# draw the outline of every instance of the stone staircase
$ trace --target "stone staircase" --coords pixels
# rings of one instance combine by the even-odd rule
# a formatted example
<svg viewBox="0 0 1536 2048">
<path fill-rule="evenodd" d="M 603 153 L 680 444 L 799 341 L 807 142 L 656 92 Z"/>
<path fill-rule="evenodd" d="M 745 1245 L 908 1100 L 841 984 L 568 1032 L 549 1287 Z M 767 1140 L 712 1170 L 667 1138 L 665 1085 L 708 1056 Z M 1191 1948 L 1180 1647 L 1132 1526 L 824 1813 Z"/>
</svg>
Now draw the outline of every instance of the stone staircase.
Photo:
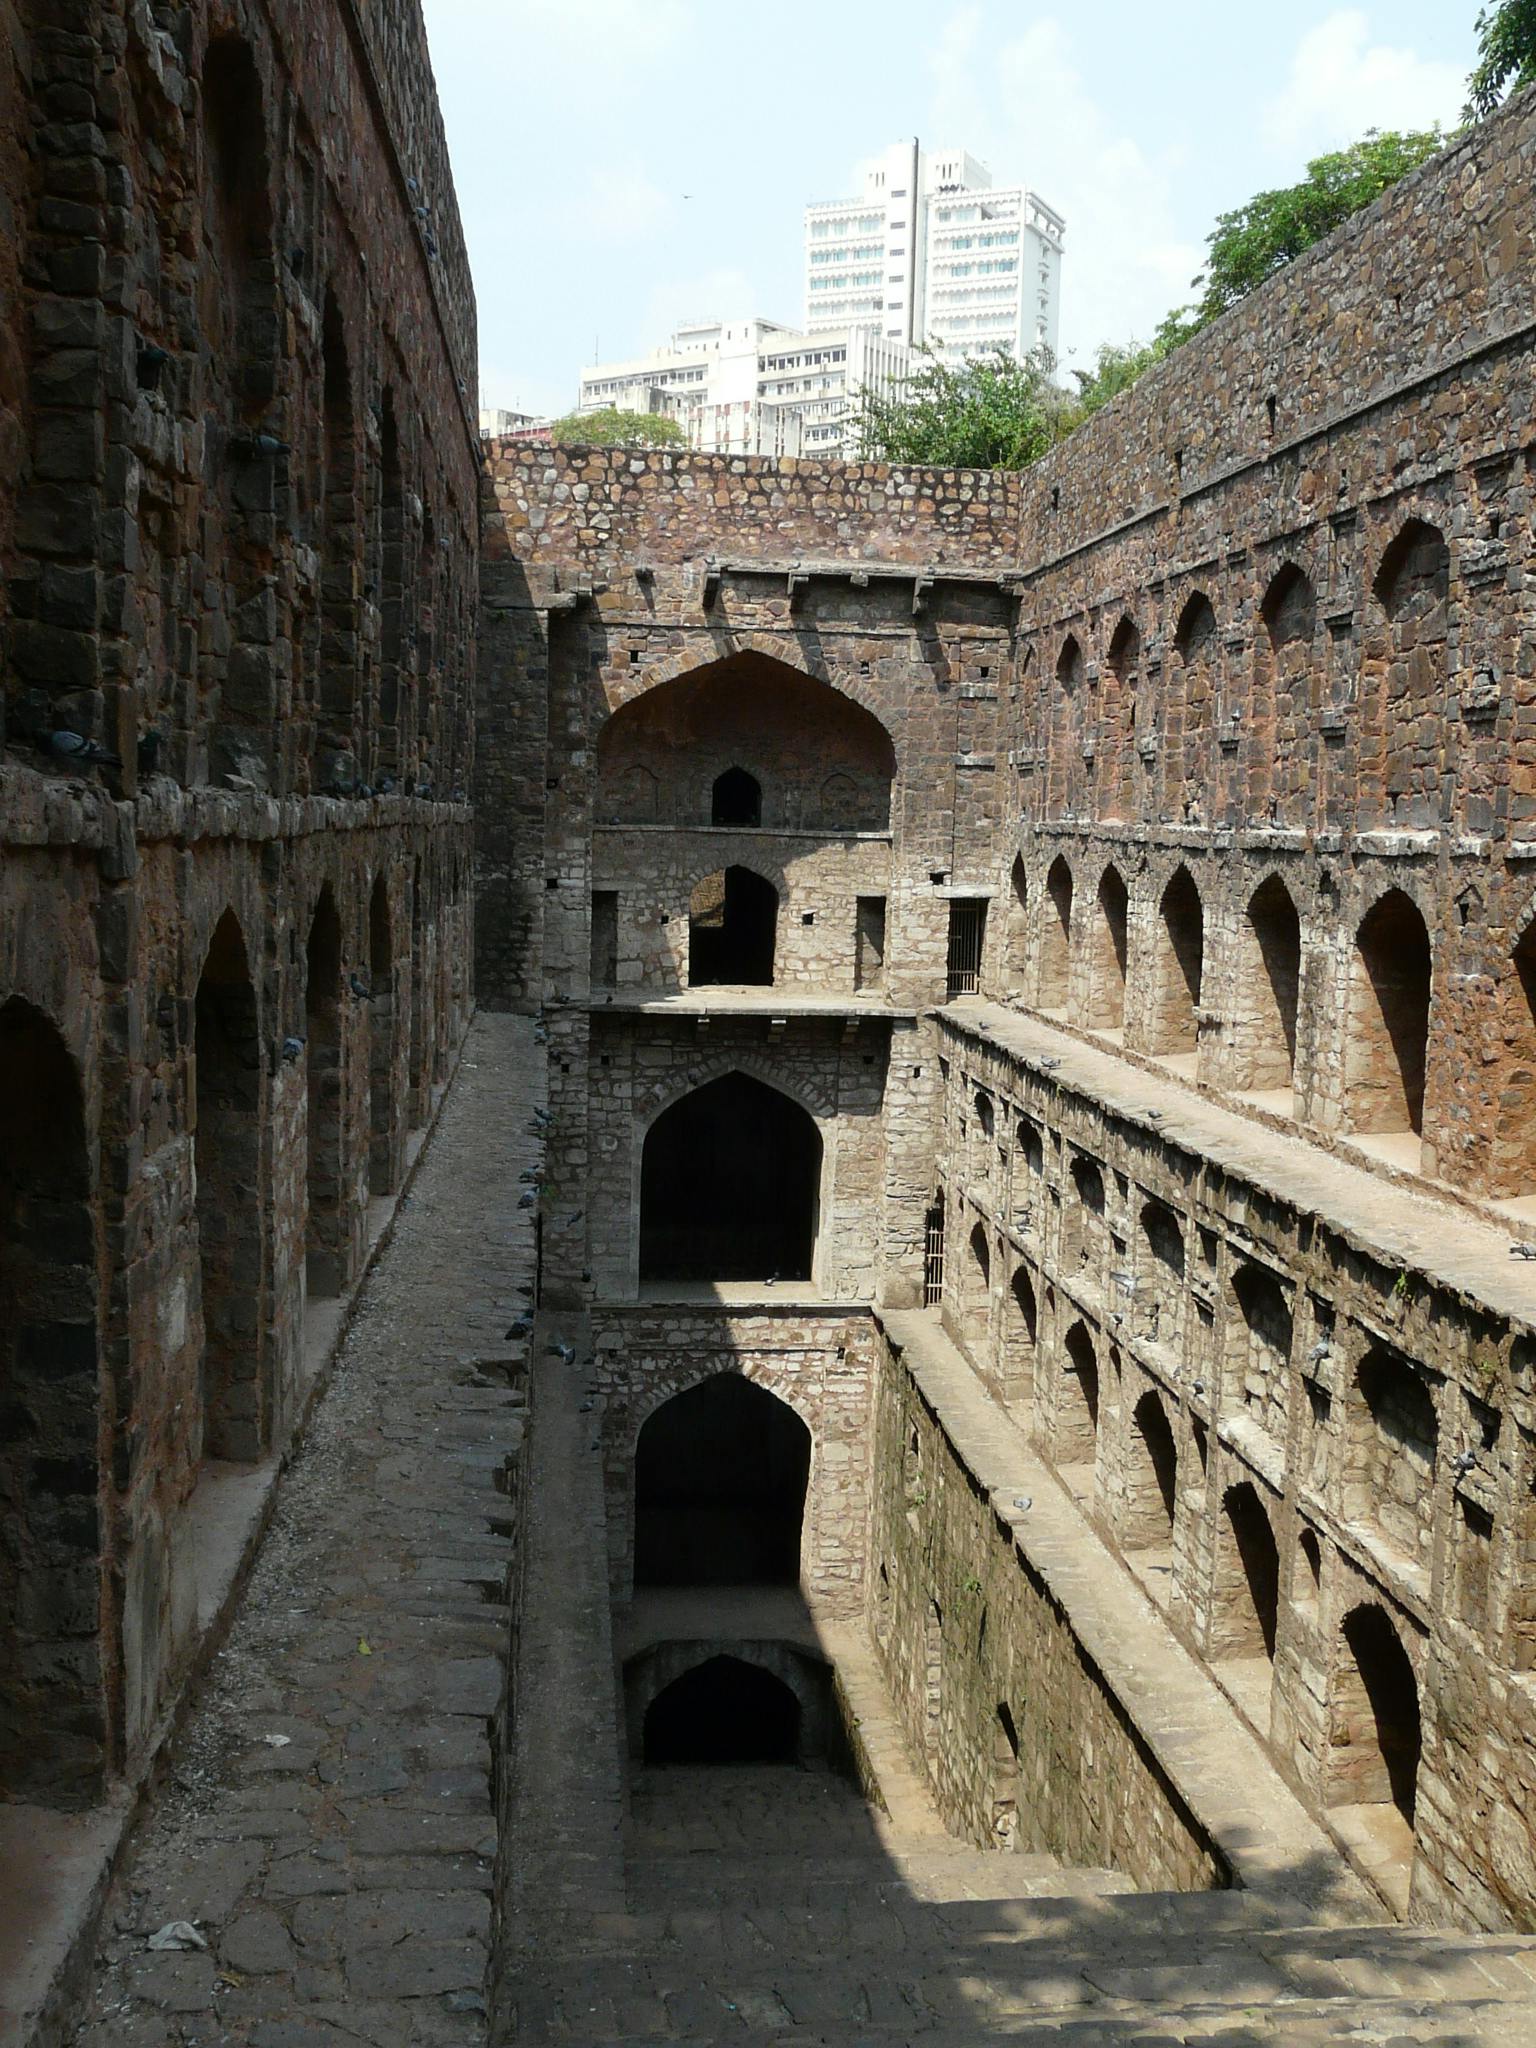
<svg viewBox="0 0 1536 2048">
<path fill-rule="evenodd" d="M 714 1768 L 637 1771 L 631 1785 L 625 1859 L 625 1912 L 552 1912 L 526 1923 L 510 1977 L 515 2010 L 505 2042 L 608 2048 L 644 2043 L 835 2044 L 835 2048 L 957 2048 L 986 2039 L 1086 2044 L 1251 2043 L 1414 2042 L 1530 2048 L 1536 2041 L 1536 1946 L 1517 1937 L 1475 1937 L 1389 1925 L 1307 1927 L 1289 1924 L 1284 1903 L 1243 1892 L 1139 1894 L 1116 1872 L 1064 1869 L 1044 1855 L 989 1853 L 896 1826 L 830 1773 L 809 1769 Z"/>
</svg>

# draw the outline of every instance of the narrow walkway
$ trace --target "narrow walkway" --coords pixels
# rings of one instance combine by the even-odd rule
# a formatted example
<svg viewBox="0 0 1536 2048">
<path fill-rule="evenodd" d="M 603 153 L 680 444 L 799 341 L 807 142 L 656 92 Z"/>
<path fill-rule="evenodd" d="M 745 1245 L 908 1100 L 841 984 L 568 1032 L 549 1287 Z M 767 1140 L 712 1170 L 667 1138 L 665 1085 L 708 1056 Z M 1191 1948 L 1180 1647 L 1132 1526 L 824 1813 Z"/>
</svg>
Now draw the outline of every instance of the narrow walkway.
<svg viewBox="0 0 1536 2048">
<path fill-rule="evenodd" d="M 1001 1050 L 1036 1070 L 1050 1060 L 1049 1079 L 1056 1088 L 1079 1093 L 1128 1122 L 1205 1158 L 1305 1215 L 1319 1215 L 1387 1266 L 1417 1270 L 1453 1291 L 1464 1292 L 1518 1321 L 1536 1321 L 1536 1266 L 1510 1257 L 1510 1242 L 1525 1235 L 1525 1226 L 1502 1225 L 1449 1196 L 1439 1199 L 1423 1187 L 1403 1186 L 1316 1143 L 1303 1127 L 1284 1133 L 1232 1110 L 1194 1089 L 996 1003 L 966 1000 L 939 1013 L 954 1029 L 978 1036 L 983 1050 Z"/>
<path fill-rule="evenodd" d="M 236 2042 L 254 2048 L 467 2048 L 482 2041 L 496 1851 L 492 1732 L 505 1681 L 508 1586 L 519 1516 L 527 1374 L 503 1338 L 534 1268 L 531 1213 L 517 1210 L 518 1172 L 539 1156 L 528 1112 L 542 1094 L 542 1064 L 527 1020 L 482 1016 L 392 1239 L 364 1291 L 329 1390 L 287 1479 L 228 1641 L 172 1754 L 169 1780 L 118 1887 L 77 2048 L 161 2048 Z M 205 1947 L 152 1951 L 149 1938 L 171 1921 L 190 1922 Z"/>
</svg>

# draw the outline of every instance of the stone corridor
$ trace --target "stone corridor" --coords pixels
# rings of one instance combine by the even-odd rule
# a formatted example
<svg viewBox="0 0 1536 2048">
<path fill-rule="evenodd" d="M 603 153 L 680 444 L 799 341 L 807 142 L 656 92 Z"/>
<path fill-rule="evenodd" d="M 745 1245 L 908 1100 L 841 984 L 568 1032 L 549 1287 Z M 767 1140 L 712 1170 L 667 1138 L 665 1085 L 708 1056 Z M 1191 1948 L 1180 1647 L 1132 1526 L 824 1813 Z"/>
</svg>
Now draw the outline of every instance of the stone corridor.
<svg viewBox="0 0 1536 2048">
<path fill-rule="evenodd" d="M 526 1386 L 502 1337 L 533 1271 L 533 1226 L 516 1205 L 519 1171 L 538 1156 L 528 1111 L 540 1100 L 541 1080 L 527 1020 L 481 1017 L 399 1217 L 367 1284 L 305 1446 L 287 1477 L 237 1618 L 173 1752 L 159 1804 L 133 1850 L 112 1905 L 77 2048 L 213 2048 L 352 2048 L 359 2043 L 465 2048 L 483 2038 L 495 1858 L 494 1743 L 503 1692 Z M 153 1952 L 150 1937 L 171 1921 L 189 1922 L 203 1947 Z"/>
</svg>

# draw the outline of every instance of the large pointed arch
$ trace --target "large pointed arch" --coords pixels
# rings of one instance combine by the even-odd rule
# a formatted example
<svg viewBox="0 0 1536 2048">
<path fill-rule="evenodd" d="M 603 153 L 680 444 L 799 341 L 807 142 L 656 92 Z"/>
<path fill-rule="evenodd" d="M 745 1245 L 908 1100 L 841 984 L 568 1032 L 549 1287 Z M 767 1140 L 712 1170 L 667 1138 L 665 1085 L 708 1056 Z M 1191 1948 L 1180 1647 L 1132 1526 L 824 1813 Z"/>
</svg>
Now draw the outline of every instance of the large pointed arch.
<svg viewBox="0 0 1536 2048">
<path fill-rule="evenodd" d="M 758 822 L 764 829 L 805 827 L 840 836 L 850 831 L 888 831 L 897 755 L 886 724 L 845 686 L 813 674 L 779 655 L 745 647 L 709 662 L 656 678 L 616 707 L 598 732 L 596 814 L 599 823 L 618 821 L 632 813 L 636 768 L 652 778 L 660 799 L 656 822 L 688 827 L 712 824 L 716 784 L 731 770 L 748 775 L 760 786 Z M 809 751 L 818 771 L 808 784 L 803 766 Z"/>
<path fill-rule="evenodd" d="M 806 1423 L 785 1400 L 759 1382 L 738 1373 L 716 1372 L 654 1406 L 637 1433 L 634 1458 L 635 1585 L 794 1584 L 798 1580 L 805 1505 L 812 1460 L 812 1435 Z"/>
<path fill-rule="evenodd" d="M 815 1117 L 785 1091 L 736 1066 L 678 1096 L 656 1115 L 645 1132 L 640 1151 L 638 1275 L 641 1286 L 704 1285 L 715 1282 L 809 1282 L 813 1276 L 821 1203 L 823 1141 Z"/>
</svg>

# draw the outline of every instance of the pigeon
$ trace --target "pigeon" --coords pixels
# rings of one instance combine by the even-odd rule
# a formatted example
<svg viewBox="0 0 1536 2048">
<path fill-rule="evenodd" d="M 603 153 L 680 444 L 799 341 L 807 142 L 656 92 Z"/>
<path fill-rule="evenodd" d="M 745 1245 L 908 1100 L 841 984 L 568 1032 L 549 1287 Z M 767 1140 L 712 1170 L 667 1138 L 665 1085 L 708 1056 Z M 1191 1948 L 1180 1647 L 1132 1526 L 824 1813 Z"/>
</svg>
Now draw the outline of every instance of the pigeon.
<svg viewBox="0 0 1536 2048">
<path fill-rule="evenodd" d="M 47 732 L 39 741 L 40 748 L 59 761 L 71 765 L 83 765 L 121 767 L 121 758 L 90 738 L 68 729 L 60 729 Z"/>
<path fill-rule="evenodd" d="M 585 1210 L 577 1210 L 562 1220 L 560 1227 L 564 1229 L 570 1228 L 581 1221 Z"/>
<path fill-rule="evenodd" d="M 369 985 L 363 977 L 354 971 L 348 976 L 348 985 L 352 995 L 360 1000 L 373 1001 L 373 994 Z"/>
<path fill-rule="evenodd" d="M 568 1365 L 574 1362 L 576 1355 L 575 1345 L 557 1341 L 547 1346 L 547 1355 L 558 1357 L 563 1363 Z"/>
<path fill-rule="evenodd" d="M 1522 1241 L 1512 1243 L 1509 1247 L 1510 1255 L 1523 1260 L 1529 1260 L 1536 1259 L 1536 1245 Z"/>
<path fill-rule="evenodd" d="M 595 1408 L 595 1402 L 589 1399 L 579 1403 L 579 1413 L 589 1413 Z"/>
<path fill-rule="evenodd" d="M 1060 1065 L 1060 1057 L 1042 1057 L 1038 1063 L 1042 1071 L 1048 1073 L 1054 1072 Z"/>
<path fill-rule="evenodd" d="M 534 1293 L 534 1288 L 532 1283 L 525 1283 L 518 1286 L 515 1291 L 526 1298 L 531 1299 Z"/>
<path fill-rule="evenodd" d="M 393 776 L 386 774 L 379 781 L 376 787 L 376 793 L 380 796 L 387 796 L 393 793 L 396 787 L 396 782 Z"/>
<path fill-rule="evenodd" d="M 1462 1477 L 1475 1468 L 1478 1462 L 1476 1454 L 1469 1449 L 1460 1453 L 1453 1462 L 1453 1471 L 1457 1477 Z"/>
<path fill-rule="evenodd" d="M 284 1062 L 290 1064 L 296 1062 L 304 1050 L 306 1041 L 302 1036 L 291 1035 L 284 1038 L 281 1048 L 281 1057 Z"/>
<path fill-rule="evenodd" d="M 230 443 L 232 454 L 248 460 L 273 461 L 290 453 L 290 445 L 268 431 L 235 436 Z"/>
<path fill-rule="evenodd" d="M 509 1341 L 515 1339 L 525 1337 L 532 1330 L 533 1318 L 531 1314 L 524 1314 L 515 1319 L 505 1334 L 505 1340 Z"/>
<path fill-rule="evenodd" d="M 156 344 L 146 342 L 139 345 L 136 354 L 136 378 L 141 389 L 154 390 L 158 388 L 161 372 L 171 360 L 170 352 Z"/>
<path fill-rule="evenodd" d="M 538 1198 L 535 1190 L 529 1189 L 520 1196 L 517 1206 L 519 1210 L 526 1210 L 534 1207 Z"/>
<path fill-rule="evenodd" d="M 540 1184 L 542 1176 L 539 1170 L 531 1168 L 522 1171 L 519 1175 L 519 1181 L 524 1184 Z"/>
<path fill-rule="evenodd" d="M 536 1106 L 532 1112 L 533 1121 L 540 1126 L 548 1126 L 552 1120 L 551 1112 L 546 1108 Z"/>
<path fill-rule="evenodd" d="M 1308 1355 L 1311 1362 L 1320 1362 L 1331 1355 L 1331 1343 L 1329 1339 L 1322 1337 L 1311 1349 Z"/>
<path fill-rule="evenodd" d="M 1021 1496 L 1013 1497 L 1013 1504 L 1015 1508 L 1026 1512 L 1030 1510 L 1033 1504 L 1031 1496 Z"/>
</svg>

